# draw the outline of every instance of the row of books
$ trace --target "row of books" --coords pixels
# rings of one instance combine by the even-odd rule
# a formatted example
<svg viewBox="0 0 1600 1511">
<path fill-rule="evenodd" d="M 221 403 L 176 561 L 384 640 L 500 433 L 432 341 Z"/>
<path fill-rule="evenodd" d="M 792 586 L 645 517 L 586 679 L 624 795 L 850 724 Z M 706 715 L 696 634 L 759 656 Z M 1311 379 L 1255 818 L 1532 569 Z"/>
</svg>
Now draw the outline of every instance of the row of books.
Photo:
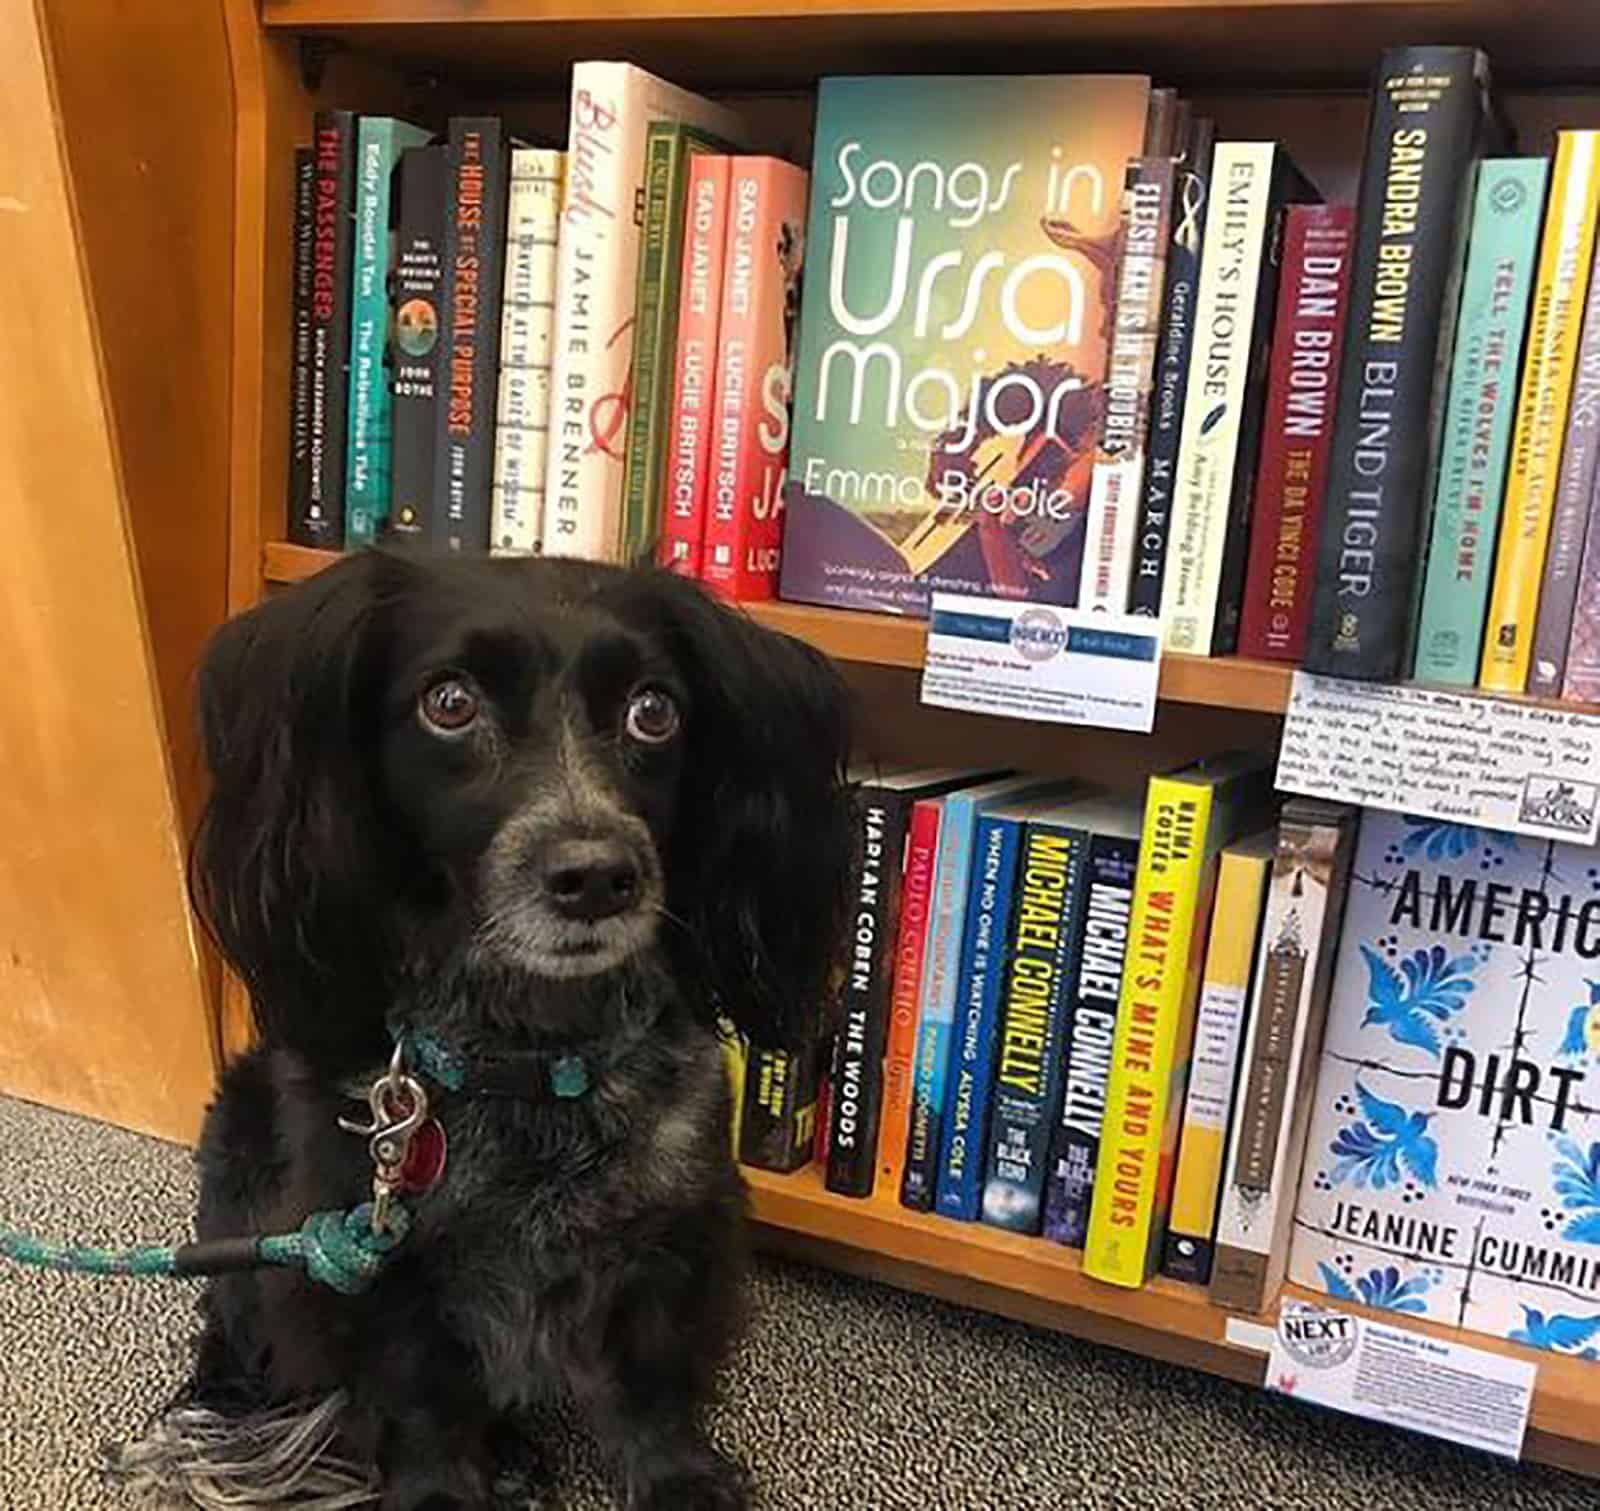
<svg viewBox="0 0 1600 1511">
<path fill-rule="evenodd" d="M 1587 1085 L 1600 1059 L 1600 989 L 1588 977 L 1600 948 L 1600 850 L 1485 832 L 1461 825 L 1272 794 L 1270 767 L 1254 754 L 1226 754 L 1151 779 L 1142 800 L 1027 777 L 927 771 L 880 774 L 860 788 L 865 860 L 831 1058 L 751 1050 L 741 1058 L 740 1158 L 779 1171 L 823 1160 L 828 1189 L 1080 1247 L 1087 1276 L 1136 1288 L 1157 1272 L 1203 1286 L 1220 1306 L 1261 1312 L 1285 1279 L 1381 1307 L 1569 1351 L 1600 1335 L 1600 1105 Z"/>
</svg>

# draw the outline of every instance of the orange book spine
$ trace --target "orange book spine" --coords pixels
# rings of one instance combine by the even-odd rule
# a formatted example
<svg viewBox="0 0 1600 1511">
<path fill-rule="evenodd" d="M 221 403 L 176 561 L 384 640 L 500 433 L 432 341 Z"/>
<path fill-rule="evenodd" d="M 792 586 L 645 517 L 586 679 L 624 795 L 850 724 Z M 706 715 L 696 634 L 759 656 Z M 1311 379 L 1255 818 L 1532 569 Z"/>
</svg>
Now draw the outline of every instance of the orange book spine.
<svg viewBox="0 0 1600 1511">
<path fill-rule="evenodd" d="M 809 176 L 794 165 L 771 158 L 733 158 L 711 445 L 710 485 L 700 577 L 718 594 L 737 601 L 774 598 L 782 533 L 783 484 L 788 454 L 793 352 Z"/>
</svg>

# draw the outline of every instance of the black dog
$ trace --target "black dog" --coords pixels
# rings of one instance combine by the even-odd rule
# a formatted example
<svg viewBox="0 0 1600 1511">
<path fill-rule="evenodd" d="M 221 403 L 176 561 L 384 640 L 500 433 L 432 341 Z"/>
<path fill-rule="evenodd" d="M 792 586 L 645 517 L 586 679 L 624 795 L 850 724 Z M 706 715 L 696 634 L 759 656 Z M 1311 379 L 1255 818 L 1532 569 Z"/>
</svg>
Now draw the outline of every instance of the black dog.
<svg viewBox="0 0 1600 1511">
<path fill-rule="evenodd" d="M 338 1128 L 388 1060 L 395 1027 L 443 1046 L 466 1073 L 457 1092 L 412 1065 L 449 1140 L 443 1179 L 408 1204 L 412 1229 L 368 1293 L 346 1298 L 284 1270 L 214 1280 L 188 1414 L 222 1443 L 184 1490 L 206 1505 L 219 1458 L 249 1465 L 258 1498 L 319 1486 L 322 1506 L 484 1507 L 523 1408 L 565 1393 L 621 1466 L 630 1507 L 682 1511 L 744 1504 L 743 1476 L 709 1445 L 700 1420 L 737 1326 L 743 1189 L 730 1155 L 730 1110 L 718 1015 L 761 1042 L 801 1043 L 816 1033 L 847 894 L 853 828 L 842 777 L 848 739 L 839 685 L 825 660 L 668 576 L 561 561 L 426 561 L 379 551 L 355 556 L 223 627 L 204 661 L 199 696 L 214 787 L 192 858 L 197 905 L 250 990 L 261 1045 L 227 1071 L 201 1142 L 200 1236 L 292 1230 L 306 1213 L 360 1203 L 373 1178 L 365 1142 Z M 579 1087 L 551 1092 L 552 1067 L 577 1063 Z"/>
</svg>

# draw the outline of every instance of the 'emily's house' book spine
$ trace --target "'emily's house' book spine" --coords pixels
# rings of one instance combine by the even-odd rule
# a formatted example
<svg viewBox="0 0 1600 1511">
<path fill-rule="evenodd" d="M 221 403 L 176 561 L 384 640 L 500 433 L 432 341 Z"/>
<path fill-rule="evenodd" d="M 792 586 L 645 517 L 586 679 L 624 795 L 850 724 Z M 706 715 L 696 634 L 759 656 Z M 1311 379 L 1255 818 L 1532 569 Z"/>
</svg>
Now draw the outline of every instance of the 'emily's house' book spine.
<svg viewBox="0 0 1600 1511">
<path fill-rule="evenodd" d="M 731 157 L 707 153 L 691 158 L 670 415 L 661 503 L 661 528 L 657 562 L 682 576 L 699 577 L 709 485 L 718 338 L 724 273 Z"/>
<path fill-rule="evenodd" d="M 390 117 L 360 116 L 357 129 L 355 223 L 350 320 L 345 546 L 351 549 L 374 541 L 389 513 L 392 466 L 391 447 L 390 296 L 389 283 L 396 231 L 394 190 L 399 156 L 406 148 L 425 145 L 431 135 L 422 128 Z"/>
<path fill-rule="evenodd" d="M 1578 313 L 1584 308 L 1594 253 L 1597 213 L 1600 208 L 1600 131 L 1559 133 L 1532 307 L 1480 673 L 1480 685 L 1492 691 L 1525 691 L 1561 457 L 1561 449 L 1577 362 L 1580 332 Z"/>
<path fill-rule="evenodd" d="M 289 519 L 290 539 L 298 544 L 335 550 L 343 547 L 350 315 L 350 274 L 353 237 L 356 117 L 349 111 L 318 111 L 313 130 L 314 165 L 310 353 L 309 462 L 305 505 Z"/>
<path fill-rule="evenodd" d="M 573 67 L 558 263 L 552 437 L 547 470 L 543 553 L 606 560 L 620 541 L 624 466 L 629 428 L 632 340 L 641 231 L 637 209 L 644 192 L 647 131 L 651 120 L 682 121 L 734 141 L 742 140 L 742 129 L 733 113 L 667 83 L 628 63 L 585 61 Z"/>
<path fill-rule="evenodd" d="M 1260 815 L 1270 795 L 1270 767 L 1259 756 L 1236 754 L 1150 779 L 1098 1165 L 1085 1248 L 1085 1274 L 1134 1289 L 1144 1284 L 1161 1260 L 1206 938 L 1220 848 Z"/>
<path fill-rule="evenodd" d="M 1167 1277 L 1196 1285 L 1210 1282 L 1220 1181 L 1235 1093 L 1240 1052 L 1247 1013 L 1252 972 L 1276 836 L 1269 830 L 1227 847 L 1221 857 L 1196 1023 L 1190 1077 L 1185 1100 L 1170 1216 L 1161 1267 Z"/>
<path fill-rule="evenodd" d="M 715 594 L 739 601 L 769 599 L 776 595 L 783 526 L 783 487 L 789 447 L 793 348 L 804 246 L 808 177 L 805 171 L 775 158 L 737 157 L 733 160 L 712 426 L 711 461 L 700 578 Z"/>
<path fill-rule="evenodd" d="M 1209 1294 L 1213 1303 L 1253 1314 L 1263 1311 L 1276 1294 L 1286 1266 L 1299 1176 L 1359 814 L 1358 808 L 1295 797 L 1283 807 L 1256 966 L 1233 1128 L 1229 1139 Z"/>
<path fill-rule="evenodd" d="M 389 531 L 400 541 L 437 543 L 432 535 L 436 400 L 441 388 L 440 364 L 443 358 L 444 231 L 447 197 L 446 147 L 439 145 L 404 150 L 399 171 L 401 208 L 395 262 L 394 313 L 393 472 Z"/>
<path fill-rule="evenodd" d="M 1156 367 L 1147 464 L 1135 542 L 1136 553 L 1129 596 L 1129 611 L 1154 618 L 1160 612 L 1172 503 L 1195 326 L 1194 319 L 1215 140 L 1215 125 L 1210 119 L 1194 120 L 1184 156 L 1179 159 L 1167 262 L 1162 332 Z"/>
<path fill-rule="evenodd" d="M 1600 450 L 1600 249 L 1597 245 L 1568 408 L 1549 544 L 1540 596 L 1537 625 L 1527 691 L 1540 696 L 1555 698 L 1561 695 L 1578 594 L 1581 567 L 1591 528 L 1592 509 Z"/>
<path fill-rule="evenodd" d="M 291 296 L 289 481 L 287 519 L 292 524 L 306 516 L 309 507 L 311 440 L 311 331 L 316 172 L 314 151 L 308 147 L 295 149 L 295 209 Z"/>
<path fill-rule="evenodd" d="M 555 275 L 564 156 L 557 150 L 519 146 L 511 152 L 491 518 L 491 548 L 496 554 L 529 555 L 539 550 L 548 444 L 551 360 L 554 326 Z"/>
<path fill-rule="evenodd" d="M 507 198 L 508 156 L 501 120 L 493 117 L 456 117 L 450 121 L 447 151 L 447 198 L 444 255 L 443 386 L 436 412 L 434 507 L 443 519 L 436 537 L 452 552 L 483 552 L 489 549 Z"/>
<path fill-rule="evenodd" d="M 1167 247 L 1177 166 L 1173 157 L 1142 157 L 1129 163 L 1123 195 L 1123 228 L 1112 343 L 1107 376 L 1098 455 L 1094 464 L 1077 606 L 1121 614 L 1127 610 L 1149 430 L 1153 381 L 1161 323 Z"/>
<path fill-rule="evenodd" d="M 1232 652 L 1236 643 L 1278 285 L 1285 207 L 1318 197 L 1278 144 L 1271 142 L 1222 142 L 1216 149 L 1174 497 L 1161 611 L 1167 649 L 1202 655 Z"/>
<path fill-rule="evenodd" d="M 1263 442 L 1255 490 L 1255 517 L 1251 526 L 1250 558 L 1241 616 L 1239 652 L 1249 657 L 1298 661 L 1304 652 L 1327 471 L 1350 282 L 1354 210 L 1351 206 L 1292 206 L 1286 217 L 1281 284 L 1270 370 Z"/>
<path fill-rule="evenodd" d="M 1447 400 L 1441 424 L 1441 447 L 1413 668 L 1417 679 L 1471 687 L 1477 680 L 1530 297 L 1537 258 L 1549 164 L 1544 158 L 1487 159 L 1479 167 Z"/>
<path fill-rule="evenodd" d="M 1045 1176 L 1061 1084 L 1060 1048 L 1067 987 L 1075 972 L 1080 933 L 1089 835 L 1071 824 L 1044 818 L 1029 820 L 1024 833 L 1003 1002 L 997 1032 L 995 1076 L 982 1209 L 984 1223 L 1033 1235 L 1041 1228 Z"/>
<path fill-rule="evenodd" d="M 1142 151 L 1149 91 L 1143 77 L 824 78 L 819 91 L 780 590 L 788 600 L 926 616 L 933 589 L 1066 604 L 1077 597 L 1090 481 L 1099 434 L 1114 298 L 1121 185 L 1128 161 Z"/>
<path fill-rule="evenodd" d="M 1045 1238 L 1081 1249 L 1086 1237 L 1099 1151 L 1125 961 L 1138 851 L 1138 836 L 1095 833 L 1090 840 L 1081 951 L 1063 1035 L 1061 1109 L 1053 1134 L 1046 1183 L 1042 1230 Z"/>
<path fill-rule="evenodd" d="M 968 905 L 964 925 L 950 1075 L 941 1133 L 935 1209 L 942 1215 L 964 1221 L 979 1220 L 985 1174 L 985 1148 L 992 1097 L 995 1031 L 1004 985 L 1004 972 L 1024 820 L 1021 812 L 1009 811 L 982 816 L 975 833 Z"/>
<path fill-rule="evenodd" d="M 1352 293 L 1305 665 L 1319 674 L 1367 680 L 1393 680 L 1404 671 L 1436 438 L 1435 415 L 1443 399 L 1455 324 L 1455 304 L 1474 176 L 1488 117 L 1488 65 L 1483 53 L 1467 48 L 1418 47 L 1389 50 L 1381 60 L 1371 109 L 1358 206 Z"/>
</svg>

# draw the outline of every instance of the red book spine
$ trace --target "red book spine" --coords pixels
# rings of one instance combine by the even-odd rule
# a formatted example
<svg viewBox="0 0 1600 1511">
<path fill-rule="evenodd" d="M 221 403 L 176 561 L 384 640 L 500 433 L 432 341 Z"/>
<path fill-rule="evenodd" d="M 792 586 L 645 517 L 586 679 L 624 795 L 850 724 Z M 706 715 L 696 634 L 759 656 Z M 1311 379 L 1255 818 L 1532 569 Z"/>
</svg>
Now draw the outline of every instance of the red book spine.
<svg viewBox="0 0 1600 1511">
<path fill-rule="evenodd" d="M 711 473 L 701 577 L 717 594 L 737 601 L 775 597 L 782 530 L 783 486 L 788 450 L 794 338 L 807 198 L 807 173 L 793 165 L 771 158 L 734 158 L 732 169 L 712 440 Z"/>
<path fill-rule="evenodd" d="M 1298 661 L 1304 654 L 1337 397 L 1340 361 L 1350 289 L 1355 210 L 1345 205 L 1292 206 L 1288 212 L 1261 453 L 1255 488 L 1255 507 L 1238 649 L 1241 656 Z"/>
<path fill-rule="evenodd" d="M 659 564 L 688 577 L 699 576 L 704 535 L 711 455 L 711 426 L 726 247 L 731 157 L 720 154 L 691 154 L 678 320 L 658 557 Z"/>
<path fill-rule="evenodd" d="M 876 1189 L 897 1200 L 905 1164 L 912 1107 L 915 1050 L 919 1024 L 919 1008 L 933 882 L 943 810 L 941 797 L 916 801 L 910 822 L 889 1008 L 889 1021 L 885 1052 Z"/>
</svg>

